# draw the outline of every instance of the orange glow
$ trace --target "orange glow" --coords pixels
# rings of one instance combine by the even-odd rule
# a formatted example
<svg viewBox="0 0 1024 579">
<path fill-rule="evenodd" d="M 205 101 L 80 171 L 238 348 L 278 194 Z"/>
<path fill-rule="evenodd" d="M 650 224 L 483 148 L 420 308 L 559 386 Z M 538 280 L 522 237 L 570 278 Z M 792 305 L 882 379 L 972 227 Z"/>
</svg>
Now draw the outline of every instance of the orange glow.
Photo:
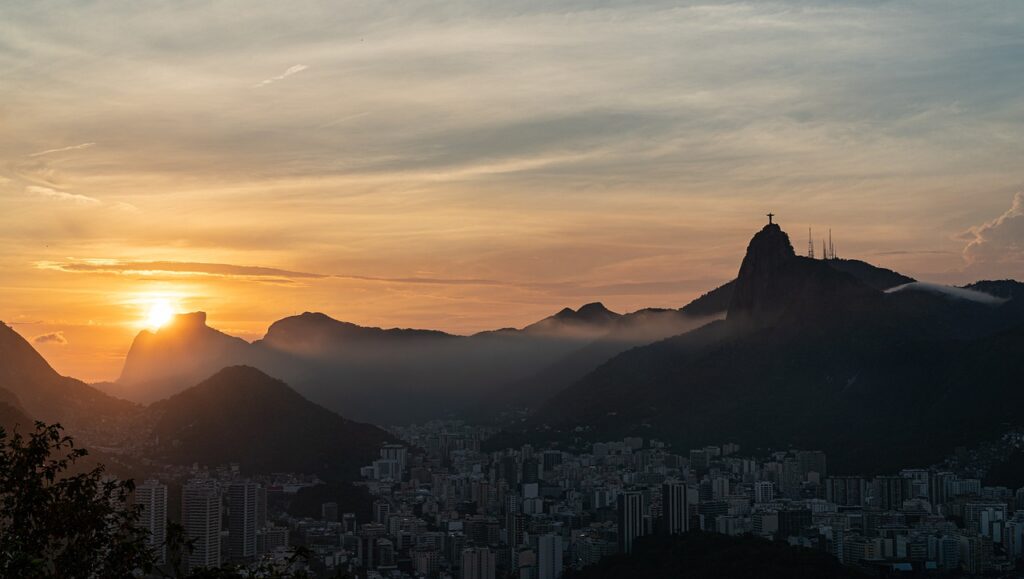
<svg viewBox="0 0 1024 579">
<path fill-rule="evenodd" d="M 158 297 L 151 300 L 146 311 L 142 326 L 152 331 L 155 331 L 169 323 L 177 312 L 177 307 L 167 298 Z"/>
</svg>

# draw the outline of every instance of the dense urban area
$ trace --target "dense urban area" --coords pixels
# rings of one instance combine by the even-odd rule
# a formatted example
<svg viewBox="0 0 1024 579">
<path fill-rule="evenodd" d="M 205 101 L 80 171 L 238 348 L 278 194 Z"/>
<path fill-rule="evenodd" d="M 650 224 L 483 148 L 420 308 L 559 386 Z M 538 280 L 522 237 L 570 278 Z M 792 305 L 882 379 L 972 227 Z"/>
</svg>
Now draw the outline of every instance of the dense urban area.
<svg viewBox="0 0 1024 579">
<path fill-rule="evenodd" d="M 875 575 L 951 571 L 972 575 L 1014 570 L 1024 557 L 1024 490 L 984 485 L 975 475 L 984 471 L 985 449 L 965 450 L 940 465 L 869 477 L 831 474 L 823 451 L 789 449 L 754 458 L 732 443 L 679 452 L 658 441 L 633 438 L 594 444 L 580 453 L 524 447 L 484 453 L 480 445 L 494 430 L 455 422 L 436 421 L 392 430 L 405 443 L 382 446 L 379 459 L 364 467 L 352 500 L 316 503 L 316 516 L 288 516 L 281 507 L 321 483 L 315 478 L 286 473 L 245 479 L 234 464 L 210 470 L 198 468 L 167 470 L 165 480 L 146 480 L 134 494 L 154 546 L 161 548 L 169 514 L 169 486 L 181 489 L 181 522 L 194 547 L 184 562 L 190 568 L 273 563 L 331 577 L 341 571 L 368 578 L 489 578 L 556 579 L 571 569 L 583 569 L 614 553 L 630 553 L 641 536 L 701 531 L 735 536 L 750 535 L 829 553 L 844 564 Z M 1024 434 L 1014 431 L 996 443 L 1000 451 L 1024 446 Z M 306 560 L 290 556 L 299 545 L 309 550 Z"/>
</svg>

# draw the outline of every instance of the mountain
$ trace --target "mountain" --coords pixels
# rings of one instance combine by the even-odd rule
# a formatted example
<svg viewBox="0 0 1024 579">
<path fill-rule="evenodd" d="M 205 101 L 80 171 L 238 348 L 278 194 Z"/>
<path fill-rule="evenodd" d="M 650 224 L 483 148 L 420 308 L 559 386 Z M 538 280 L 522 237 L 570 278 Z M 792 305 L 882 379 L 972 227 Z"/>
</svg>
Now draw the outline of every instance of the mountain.
<svg viewBox="0 0 1024 579">
<path fill-rule="evenodd" d="M 133 404 L 110 396 L 76 379 L 59 375 L 27 341 L 9 326 L 0 321 L 0 388 L 6 393 L 0 400 L 6 403 L 8 415 L 18 412 L 29 418 L 50 423 L 59 422 L 72 434 L 83 441 L 93 443 L 109 442 L 118 436 L 118 432 L 126 417 L 137 412 L 138 408 Z"/>
<path fill-rule="evenodd" d="M 589 303 L 577 309 L 568 308 L 521 329 L 502 329 L 463 337 L 430 330 L 366 327 L 334 319 L 322 313 L 307 312 L 273 322 L 262 339 L 249 343 L 208 327 L 204 313 L 180 315 L 160 331 L 140 333 L 129 351 L 121 377 L 115 384 L 98 384 L 104 391 L 140 402 L 150 402 L 176 393 L 229 365 L 248 365 L 286 381 L 308 399 L 357 420 L 381 423 L 399 423 L 453 415 L 484 416 L 518 399 L 504 395 L 547 368 L 554 378 L 537 389 L 544 397 L 625 349 L 691 329 L 704 322 L 683 311 L 648 309 L 625 315 L 613 312 L 600 303 Z M 560 368 L 551 368 L 565 358 Z"/>
<path fill-rule="evenodd" d="M 665 309 L 646 309 L 616 317 L 606 331 L 531 375 L 507 385 L 497 392 L 489 392 L 474 403 L 497 412 L 512 407 L 536 408 L 560 391 L 566 388 L 606 361 L 627 350 L 690 331 L 712 321 L 724 317 L 726 300 L 717 295 L 707 299 L 707 295 L 679 310 Z M 714 310 L 713 305 L 715 299 L 723 303 L 722 309 Z M 726 294 L 732 287 L 728 284 L 721 293 Z"/>
<path fill-rule="evenodd" d="M 494 445 L 516 444 L 533 436 L 610 439 L 625 434 L 667 439 L 685 448 L 733 440 L 749 448 L 821 447 L 839 471 L 876 470 L 940 459 L 955 445 L 998 434 L 998 430 L 1023 419 L 1010 409 L 1024 402 L 1024 394 L 1012 381 L 1024 367 L 1011 352 L 1024 352 L 1024 317 L 1013 299 L 982 300 L 928 290 L 901 276 L 866 264 L 796 257 L 786 234 L 774 223 L 755 234 L 742 261 L 726 318 L 678 336 L 621 353 L 555 396 L 531 418 L 493 441 Z"/>
<path fill-rule="evenodd" d="M 376 427 L 351 421 L 309 401 L 282 382 L 250 367 L 235 366 L 223 369 L 198 385 L 151 405 L 147 410 L 152 425 L 151 440 L 153 457 L 183 464 L 197 462 L 210 465 L 237 462 L 247 472 L 291 471 L 313 473 L 332 478 L 353 478 L 362 467 L 378 456 L 379 447 L 393 438 Z"/>
<path fill-rule="evenodd" d="M 242 339 L 225 334 L 206 325 L 206 314 L 202 312 L 176 315 L 170 323 L 155 332 L 144 330 L 137 335 L 128 353 L 120 377 L 115 383 L 98 385 L 110 394 L 142 403 L 150 403 L 175 393 L 226 366 L 244 363 L 248 360 L 249 343 Z"/>
<path fill-rule="evenodd" d="M 577 310 L 566 307 L 554 315 L 527 326 L 521 331 L 528 333 L 563 336 L 568 335 L 590 336 L 601 334 L 607 331 L 612 324 L 623 317 L 622 315 L 608 310 L 600 301 L 583 305 Z"/>
<path fill-rule="evenodd" d="M 16 428 L 25 428 L 31 426 L 32 421 L 25 413 L 19 401 L 15 395 L 6 389 L 0 388 L 0 427 L 9 433 Z"/>
<path fill-rule="evenodd" d="M 383 329 L 375 327 L 365 327 L 350 323 L 336 320 L 322 313 L 306 312 L 300 315 L 288 317 L 274 322 L 269 328 L 265 336 L 258 344 L 267 348 L 306 357 L 314 357 L 335 353 L 331 350 L 358 348 L 373 344 L 400 342 L 426 342 L 455 339 L 455 336 L 440 331 L 409 329 Z"/>
</svg>

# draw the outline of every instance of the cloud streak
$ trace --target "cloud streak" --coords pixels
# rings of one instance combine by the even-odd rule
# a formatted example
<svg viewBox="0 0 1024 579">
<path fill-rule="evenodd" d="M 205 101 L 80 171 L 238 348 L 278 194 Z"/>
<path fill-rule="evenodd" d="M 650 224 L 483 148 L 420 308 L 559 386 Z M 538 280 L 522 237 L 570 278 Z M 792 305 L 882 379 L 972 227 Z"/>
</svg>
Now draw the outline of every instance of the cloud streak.
<svg viewBox="0 0 1024 579">
<path fill-rule="evenodd" d="M 85 143 L 59 148 L 50 149 L 30 154 L 29 157 L 37 157 L 61 152 L 85 149 L 95 146 L 98 143 L 92 142 L 87 142 Z"/>
<path fill-rule="evenodd" d="M 67 203 L 83 206 L 99 206 L 101 203 L 98 199 L 84 195 L 65 192 L 48 187 L 31 185 L 26 188 L 26 193 L 52 201 Z"/>
<path fill-rule="evenodd" d="M 290 67 L 281 74 L 264 80 L 254 85 L 254 88 L 259 88 L 285 79 L 293 75 L 308 69 L 308 66 L 302 64 L 298 64 Z"/>
</svg>

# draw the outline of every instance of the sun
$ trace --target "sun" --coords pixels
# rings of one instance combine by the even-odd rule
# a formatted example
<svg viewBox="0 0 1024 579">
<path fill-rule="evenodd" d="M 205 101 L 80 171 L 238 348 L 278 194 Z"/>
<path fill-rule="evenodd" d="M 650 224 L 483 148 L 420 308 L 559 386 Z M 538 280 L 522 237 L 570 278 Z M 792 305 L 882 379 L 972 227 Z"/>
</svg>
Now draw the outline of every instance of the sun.
<svg viewBox="0 0 1024 579">
<path fill-rule="evenodd" d="M 145 326 L 152 330 L 156 330 L 164 326 L 171 321 L 176 313 L 175 307 L 169 300 L 163 299 L 158 299 L 151 302 L 147 310 L 144 322 Z"/>
</svg>

